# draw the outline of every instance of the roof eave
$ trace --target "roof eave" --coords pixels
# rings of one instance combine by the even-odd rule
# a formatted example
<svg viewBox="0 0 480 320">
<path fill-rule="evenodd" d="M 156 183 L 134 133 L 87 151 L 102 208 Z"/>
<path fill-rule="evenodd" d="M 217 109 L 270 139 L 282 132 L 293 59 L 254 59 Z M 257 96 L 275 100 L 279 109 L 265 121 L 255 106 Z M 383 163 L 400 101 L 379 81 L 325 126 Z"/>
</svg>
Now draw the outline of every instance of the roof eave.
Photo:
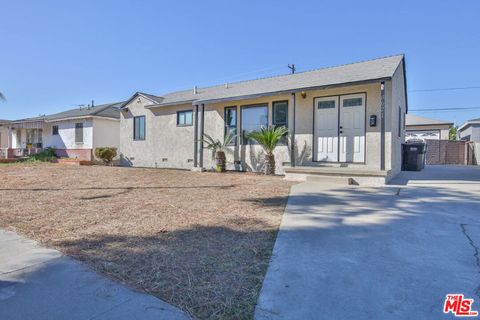
<svg viewBox="0 0 480 320">
<path fill-rule="evenodd" d="M 204 99 L 194 100 L 194 104 L 198 104 L 217 103 L 229 101 L 235 101 L 248 99 L 252 99 L 275 95 L 279 95 L 292 93 L 296 93 L 308 90 L 321 90 L 323 89 L 334 88 L 358 85 L 378 82 L 385 80 L 391 80 L 391 76 L 387 77 L 384 77 L 372 79 L 364 80 L 334 84 L 315 86 L 306 87 L 276 91 L 254 94 L 229 97 L 214 99 Z"/>
<path fill-rule="evenodd" d="M 154 104 L 145 106 L 146 109 L 148 109 L 160 107 L 165 107 L 178 105 L 192 103 L 197 101 L 198 100 L 194 100 L 190 99 L 190 100 L 177 101 L 168 103 Z"/>
</svg>

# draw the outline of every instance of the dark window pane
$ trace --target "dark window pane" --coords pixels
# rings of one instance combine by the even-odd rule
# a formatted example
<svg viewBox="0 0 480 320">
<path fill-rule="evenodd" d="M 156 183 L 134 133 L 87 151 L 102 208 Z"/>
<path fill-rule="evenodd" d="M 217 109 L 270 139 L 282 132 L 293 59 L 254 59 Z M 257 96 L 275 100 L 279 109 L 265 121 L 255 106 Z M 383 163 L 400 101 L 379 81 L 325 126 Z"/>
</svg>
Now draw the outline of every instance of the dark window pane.
<svg viewBox="0 0 480 320">
<path fill-rule="evenodd" d="M 58 135 L 59 133 L 59 129 L 58 125 L 54 125 L 53 127 L 52 125 L 52 135 Z"/>
<path fill-rule="evenodd" d="M 225 127 L 225 134 L 226 136 L 227 132 L 232 132 L 233 136 L 237 134 L 237 108 L 235 107 L 227 107 L 226 106 L 224 115 Z M 236 145 L 236 140 L 237 142 L 236 136 L 230 143 L 229 145 Z"/>
<path fill-rule="evenodd" d="M 260 105 L 256 106 L 243 107 L 242 111 L 242 117 L 241 122 L 242 128 L 242 132 L 244 143 L 247 143 L 246 135 L 251 132 L 260 129 L 263 125 L 264 127 L 268 126 L 268 105 Z"/>
<path fill-rule="evenodd" d="M 144 140 L 145 138 L 145 116 L 141 116 L 137 117 L 134 117 L 134 140 Z"/>
<path fill-rule="evenodd" d="M 177 125 L 182 126 L 188 125 L 192 125 L 193 123 L 193 111 L 181 111 L 177 112 Z"/>
<path fill-rule="evenodd" d="M 335 100 L 330 100 L 332 101 L 319 101 L 318 104 L 318 109 L 324 109 L 335 108 Z"/>
<path fill-rule="evenodd" d="M 78 143 L 83 143 L 83 123 L 76 123 L 75 126 L 75 142 Z"/>
<path fill-rule="evenodd" d="M 361 98 L 352 98 L 348 99 L 344 99 L 343 102 L 343 107 L 350 107 L 357 106 L 361 106 L 362 104 L 363 99 Z"/>
<path fill-rule="evenodd" d="M 273 124 L 277 126 L 283 126 L 287 127 L 288 119 L 288 103 L 286 102 L 275 102 L 273 105 Z"/>
</svg>

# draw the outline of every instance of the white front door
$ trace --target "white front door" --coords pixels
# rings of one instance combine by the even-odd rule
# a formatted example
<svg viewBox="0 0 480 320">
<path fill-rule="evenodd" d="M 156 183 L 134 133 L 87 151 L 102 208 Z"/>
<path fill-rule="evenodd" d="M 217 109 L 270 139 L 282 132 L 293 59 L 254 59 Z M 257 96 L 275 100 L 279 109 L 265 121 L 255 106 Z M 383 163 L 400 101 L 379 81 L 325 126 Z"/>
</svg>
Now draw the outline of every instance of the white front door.
<svg viewBox="0 0 480 320">
<path fill-rule="evenodd" d="M 314 101 L 315 114 L 314 133 L 315 152 L 314 159 L 316 161 L 321 161 L 338 162 L 338 103 L 339 99 L 337 95 L 333 97 L 328 97 L 316 98 Z"/>
<path fill-rule="evenodd" d="M 365 94 L 353 94 L 351 95 L 345 95 L 340 97 L 340 106 L 339 147 L 339 162 L 365 162 L 365 156 Z"/>
</svg>

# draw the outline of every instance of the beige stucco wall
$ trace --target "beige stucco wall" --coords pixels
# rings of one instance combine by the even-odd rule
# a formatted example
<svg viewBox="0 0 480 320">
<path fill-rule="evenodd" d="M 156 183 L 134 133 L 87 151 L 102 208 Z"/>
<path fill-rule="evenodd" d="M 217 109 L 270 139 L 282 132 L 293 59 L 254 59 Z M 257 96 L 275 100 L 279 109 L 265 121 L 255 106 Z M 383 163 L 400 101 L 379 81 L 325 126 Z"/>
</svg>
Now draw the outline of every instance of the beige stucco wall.
<svg viewBox="0 0 480 320">
<path fill-rule="evenodd" d="M 120 125 L 120 121 L 115 119 L 109 119 L 93 118 L 93 149 L 100 147 L 112 147 L 119 148 L 120 141 L 119 131 Z"/>
<path fill-rule="evenodd" d="M 403 61 L 398 67 L 392 78 L 389 89 L 391 99 L 386 99 L 391 102 L 391 107 L 387 109 L 387 114 L 390 115 L 390 120 L 391 130 L 386 131 L 390 131 L 391 155 L 391 165 L 392 175 L 394 175 L 401 171 L 402 153 L 402 144 L 405 140 L 405 116 L 406 110 L 405 87 L 404 78 Z"/>
<path fill-rule="evenodd" d="M 144 97 L 138 97 L 126 106 L 129 112 L 122 111 L 120 123 L 120 146 L 121 164 L 129 166 L 190 169 L 193 165 L 193 126 L 177 127 L 176 122 L 176 112 L 182 110 L 192 110 L 192 105 L 188 104 L 150 109 L 145 108 L 146 105 L 150 105 L 153 103 Z M 133 117 L 145 115 L 145 140 L 139 141 L 133 141 Z"/>
</svg>

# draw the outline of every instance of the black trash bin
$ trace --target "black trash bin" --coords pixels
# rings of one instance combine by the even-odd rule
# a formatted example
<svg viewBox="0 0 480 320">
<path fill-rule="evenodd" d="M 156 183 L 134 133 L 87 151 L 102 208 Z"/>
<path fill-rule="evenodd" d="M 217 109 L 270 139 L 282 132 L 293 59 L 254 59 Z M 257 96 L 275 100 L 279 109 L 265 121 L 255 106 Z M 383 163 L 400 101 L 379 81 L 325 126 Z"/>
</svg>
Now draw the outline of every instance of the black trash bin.
<svg viewBox="0 0 480 320">
<path fill-rule="evenodd" d="M 427 147 L 425 143 L 406 143 L 402 145 L 403 147 L 403 153 L 402 170 L 407 171 L 420 171 L 424 168 L 426 160 L 425 155 L 426 155 Z"/>
</svg>

